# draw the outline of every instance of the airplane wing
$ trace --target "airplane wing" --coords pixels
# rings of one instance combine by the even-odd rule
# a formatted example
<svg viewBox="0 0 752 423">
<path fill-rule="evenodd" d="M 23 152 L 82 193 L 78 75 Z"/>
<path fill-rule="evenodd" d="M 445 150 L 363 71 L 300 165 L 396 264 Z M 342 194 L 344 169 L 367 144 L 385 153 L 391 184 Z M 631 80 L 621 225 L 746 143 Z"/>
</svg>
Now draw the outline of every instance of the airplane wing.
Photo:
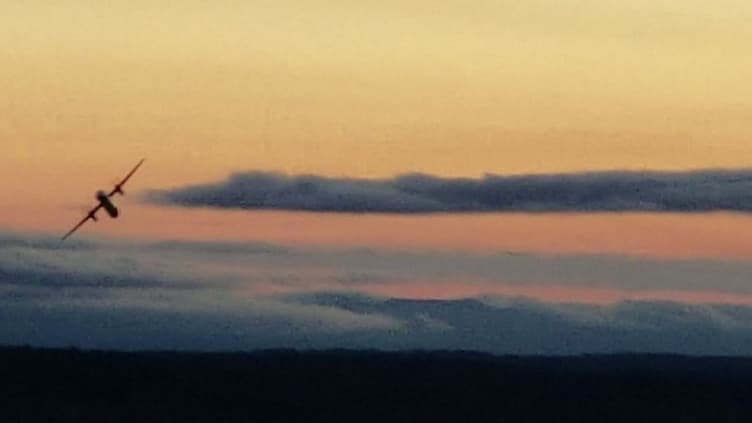
<svg viewBox="0 0 752 423">
<path fill-rule="evenodd" d="M 123 194 L 122 188 L 125 184 L 141 166 L 144 163 L 145 159 L 141 159 L 138 163 L 126 176 L 121 182 L 117 184 L 113 190 L 108 194 L 108 197 L 111 197 L 118 193 Z"/>
<path fill-rule="evenodd" d="M 80 222 L 61 239 L 61 242 L 68 238 L 70 236 L 75 232 L 85 223 L 89 220 L 91 219 L 95 219 L 95 214 L 101 207 L 102 209 L 102 204 L 100 204 L 94 208 L 90 211 L 88 213 Z"/>
</svg>

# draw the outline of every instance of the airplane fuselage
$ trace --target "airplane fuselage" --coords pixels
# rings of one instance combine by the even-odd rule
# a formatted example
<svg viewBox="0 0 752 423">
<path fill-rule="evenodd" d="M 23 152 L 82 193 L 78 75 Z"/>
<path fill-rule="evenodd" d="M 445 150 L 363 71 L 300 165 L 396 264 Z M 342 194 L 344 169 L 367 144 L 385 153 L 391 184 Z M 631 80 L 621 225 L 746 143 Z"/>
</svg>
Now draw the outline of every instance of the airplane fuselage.
<svg viewBox="0 0 752 423">
<path fill-rule="evenodd" d="M 108 195 L 103 191 L 97 191 L 96 198 L 111 218 L 117 218 L 119 215 L 119 211 L 111 201 Z"/>
</svg>

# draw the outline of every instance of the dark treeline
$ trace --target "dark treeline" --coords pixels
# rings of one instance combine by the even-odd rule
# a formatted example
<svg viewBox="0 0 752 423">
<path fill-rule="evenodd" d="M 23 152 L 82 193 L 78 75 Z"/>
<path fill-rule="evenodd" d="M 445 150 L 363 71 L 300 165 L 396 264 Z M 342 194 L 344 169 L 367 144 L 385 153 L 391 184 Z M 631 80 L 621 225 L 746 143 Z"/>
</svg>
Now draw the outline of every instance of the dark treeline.
<svg viewBox="0 0 752 423">
<path fill-rule="evenodd" d="M 143 352 L 137 353 L 19 348 L 1 348 L 0 353 L 0 422 L 82 422 L 142 422 L 319 421 L 323 422 L 508 421 L 595 421 L 599 422 L 642 421 L 747 421 L 752 414 L 752 358 L 701 358 L 655 355 L 622 355 L 562 357 L 503 357 L 467 352 L 422 352 L 326 351 L 319 352 L 267 351 L 248 353 L 189 353 Z"/>
</svg>

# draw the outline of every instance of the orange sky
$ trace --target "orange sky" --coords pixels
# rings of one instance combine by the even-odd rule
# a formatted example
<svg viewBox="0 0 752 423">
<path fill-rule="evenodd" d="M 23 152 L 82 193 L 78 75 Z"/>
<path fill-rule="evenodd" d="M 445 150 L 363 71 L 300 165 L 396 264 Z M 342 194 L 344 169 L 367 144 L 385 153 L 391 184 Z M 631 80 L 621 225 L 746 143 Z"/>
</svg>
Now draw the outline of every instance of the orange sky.
<svg viewBox="0 0 752 423">
<path fill-rule="evenodd" d="M 747 80 L 752 68 L 747 44 L 752 7 L 748 1 L 599 0 L 525 1 L 430 2 L 426 0 L 352 2 L 313 0 L 184 2 L 160 5 L 145 1 L 10 2 L 5 2 L 0 17 L 0 139 L 3 181 L 21 176 L 35 192 L 51 179 L 71 181 L 71 189 L 98 174 L 103 178 L 144 154 L 155 162 L 143 181 L 146 185 L 176 184 L 223 176 L 228 170 L 250 168 L 356 176 L 382 176 L 407 171 L 422 171 L 447 175 L 466 175 L 622 168 L 746 167 L 751 164 L 752 89 Z"/>
<path fill-rule="evenodd" d="M 752 217 L 741 214 L 723 213 L 698 214 L 610 213 L 587 214 L 565 213 L 526 214 L 520 213 L 414 216 L 333 214 L 265 211 L 259 212 L 166 208 L 139 205 L 127 198 L 119 202 L 123 215 L 116 221 L 105 219 L 85 227 L 79 236 L 101 235 L 141 239 L 172 239 L 250 241 L 303 245 L 351 246 L 481 252 L 498 251 L 551 254 L 609 254 L 664 258 L 752 260 Z M 5 207 L 6 227 L 54 233 L 62 232 L 77 221 L 85 211 L 87 202 L 83 200 L 80 206 L 43 205 L 33 210 L 24 205 Z"/>
<path fill-rule="evenodd" d="M 234 170 L 255 169 L 369 177 L 416 171 L 452 176 L 614 169 L 681 169 L 752 166 L 752 86 L 748 82 L 752 64 L 747 40 L 751 39 L 752 3 L 741 0 L 707 1 L 589 0 L 538 1 L 484 0 L 475 2 L 385 1 L 187 1 L 157 5 L 144 0 L 32 2 L 10 0 L 0 7 L 0 202 L 3 227 L 64 232 L 93 201 L 93 191 L 107 188 L 144 155 L 149 161 L 133 181 L 132 189 L 174 186 L 222 178 Z M 369 244 L 402 247 L 638 254 L 665 257 L 750 258 L 751 219 L 740 215 L 483 215 L 418 218 L 160 210 L 125 202 L 123 220 L 86 228 L 87 233 L 136 236 L 267 240 L 272 242 Z"/>
</svg>

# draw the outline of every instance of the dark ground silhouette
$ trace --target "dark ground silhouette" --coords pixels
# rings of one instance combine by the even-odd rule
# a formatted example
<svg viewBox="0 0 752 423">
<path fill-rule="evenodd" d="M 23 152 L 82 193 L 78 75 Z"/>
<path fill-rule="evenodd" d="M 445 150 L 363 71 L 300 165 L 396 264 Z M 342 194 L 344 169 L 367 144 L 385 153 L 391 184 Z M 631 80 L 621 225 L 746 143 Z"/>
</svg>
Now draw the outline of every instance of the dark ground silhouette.
<svg viewBox="0 0 752 423">
<path fill-rule="evenodd" d="M 428 352 L 322 351 L 318 352 L 268 351 L 249 353 L 200 353 L 145 352 L 137 353 L 19 348 L 0 348 L 0 421 L 5 422 L 137 422 L 319 421 L 324 422 L 507 421 L 596 422 L 675 421 L 747 421 L 752 414 L 752 358 L 697 358 L 662 355 L 620 355 L 564 357 L 505 357 L 466 352 Z"/>
</svg>

